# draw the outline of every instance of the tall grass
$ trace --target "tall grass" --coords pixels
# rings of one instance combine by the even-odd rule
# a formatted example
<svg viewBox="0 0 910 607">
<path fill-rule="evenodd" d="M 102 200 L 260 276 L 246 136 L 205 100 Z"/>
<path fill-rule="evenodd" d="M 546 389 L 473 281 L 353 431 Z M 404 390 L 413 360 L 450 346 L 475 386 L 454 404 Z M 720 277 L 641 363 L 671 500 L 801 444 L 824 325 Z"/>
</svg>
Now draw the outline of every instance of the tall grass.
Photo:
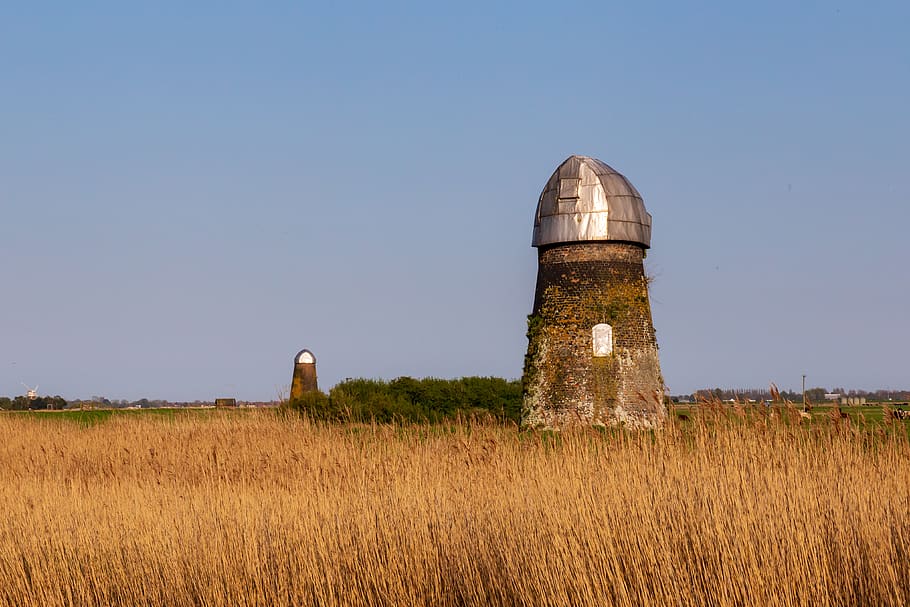
<svg viewBox="0 0 910 607">
<path fill-rule="evenodd" d="M 88 428 L 69 422 L 0 415 L 0 605 L 910 605 L 910 446 L 903 426 L 859 428 L 830 420 L 804 428 L 786 417 L 744 412 L 730 417 L 707 408 L 705 413 L 655 434 L 575 430 L 557 434 L 525 433 L 482 422 L 450 426 L 327 426 L 268 413 L 213 412 L 210 417 L 116 418 Z"/>
</svg>

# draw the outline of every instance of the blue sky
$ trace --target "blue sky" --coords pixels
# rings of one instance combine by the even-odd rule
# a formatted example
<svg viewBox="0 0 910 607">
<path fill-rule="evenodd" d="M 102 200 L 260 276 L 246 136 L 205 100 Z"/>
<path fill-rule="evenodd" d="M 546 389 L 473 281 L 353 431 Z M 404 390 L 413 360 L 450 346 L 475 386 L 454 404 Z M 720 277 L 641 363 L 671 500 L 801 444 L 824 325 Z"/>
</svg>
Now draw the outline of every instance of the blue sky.
<svg viewBox="0 0 910 607">
<path fill-rule="evenodd" d="M 798 386 L 803 372 L 812 386 L 868 388 L 909 386 L 910 151 L 910 5 L 903 2 L 733 3 L 458 3 L 448 7 L 426 3 L 166 2 L 20 3 L 0 6 L 0 394 L 19 394 L 22 381 L 63 397 L 209 399 L 224 395 L 271 400 L 290 383 L 293 354 L 305 346 L 316 353 L 322 388 L 348 377 L 520 375 L 536 272 L 530 225 L 540 190 L 555 167 L 570 153 L 597 156 L 627 176 L 642 193 L 655 222 L 647 269 L 655 277 L 651 295 L 664 375 L 674 394 L 705 387 Z"/>
</svg>

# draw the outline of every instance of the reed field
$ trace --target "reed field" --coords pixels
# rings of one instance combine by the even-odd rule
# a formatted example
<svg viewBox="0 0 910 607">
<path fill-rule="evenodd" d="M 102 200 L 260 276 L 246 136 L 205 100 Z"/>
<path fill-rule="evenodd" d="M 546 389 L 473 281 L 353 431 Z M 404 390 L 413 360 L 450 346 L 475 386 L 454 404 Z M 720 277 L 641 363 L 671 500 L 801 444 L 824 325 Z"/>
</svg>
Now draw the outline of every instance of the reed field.
<svg viewBox="0 0 910 607">
<path fill-rule="evenodd" d="M 94 605 L 679 605 L 910 605 L 910 450 L 906 422 L 874 423 L 823 416 L 805 423 L 789 410 L 704 407 L 654 433 L 579 429 L 560 432 L 519 432 L 513 427 L 475 421 L 446 425 L 325 425 L 273 411 L 212 411 L 202 415 L 113 416 L 89 425 L 49 415 L 0 414 L 0 604 L 21 606 Z"/>
</svg>

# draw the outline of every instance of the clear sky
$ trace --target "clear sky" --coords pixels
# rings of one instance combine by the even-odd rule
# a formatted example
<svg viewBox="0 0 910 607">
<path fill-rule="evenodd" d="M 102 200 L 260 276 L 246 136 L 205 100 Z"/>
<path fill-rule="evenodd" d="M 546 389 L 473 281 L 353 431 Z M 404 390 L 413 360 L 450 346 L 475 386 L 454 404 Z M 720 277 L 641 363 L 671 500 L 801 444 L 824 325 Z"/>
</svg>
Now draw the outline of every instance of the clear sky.
<svg viewBox="0 0 910 607">
<path fill-rule="evenodd" d="M 810 386 L 859 388 L 910 387 L 910 170 L 910 2 L 489 3 L 87 2 L 4 2 L 0 9 L 0 395 L 23 394 L 22 382 L 71 398 L 273 399 L 289 384 L 294 354 L 304 346 L 316 354 L 322 388 L 348 377 L 520 375 L 537 267 L 530 231 L 537 198 L 550 173 L 568 154 L 594 155 L 620 171 L 640 190 L 653 217 L 653 239 L 647 262 L 663 372 L 673 394 L 711 386 L 797 388 L 804 372 Z"/>
</svg>

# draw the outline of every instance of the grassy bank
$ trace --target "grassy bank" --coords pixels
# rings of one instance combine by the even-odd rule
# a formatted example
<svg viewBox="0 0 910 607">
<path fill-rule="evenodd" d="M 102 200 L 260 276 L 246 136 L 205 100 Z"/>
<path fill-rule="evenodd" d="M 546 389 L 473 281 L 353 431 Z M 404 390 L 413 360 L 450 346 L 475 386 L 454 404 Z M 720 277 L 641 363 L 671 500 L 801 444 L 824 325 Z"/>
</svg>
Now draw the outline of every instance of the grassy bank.
<svg viewBox="0 0 910 607">
<path fill-rule="evenodd" d="M 0 416 L 10 416 L 38 421 L 56 422 L 63 421 L 76 422 L 85 426 L 93 425 L 115 419 L 125 419 L 142 417 L 149 418 L 159 418 L 168 420 L 179 419 L 204 419 L 214 416 L 233 416 L 256 415 L 256 410 L 243 408 L 227 408 L 223 409 L 188 407 L 151 407 L 140 409 L 116 408 L 98 409 L 28 410 L 1 411 Z"/>
<path fill-rule="evenodd" d="M 0 604 L 11 605 L 490 605 L 859 605 L 910 604 L 910 447 L 905 426 L 819 421 L 809 424 L 763 414 L 728 415 L 706 410 L 655 435 L 585 430 L 556 434 L 519 433 L 502 425 L 396 426 L 324 426 L 265 410 L 242 415 L 114 416 L 103 423 L 84 425 L 48 416 L 0 415 Z"/>
</svg>

